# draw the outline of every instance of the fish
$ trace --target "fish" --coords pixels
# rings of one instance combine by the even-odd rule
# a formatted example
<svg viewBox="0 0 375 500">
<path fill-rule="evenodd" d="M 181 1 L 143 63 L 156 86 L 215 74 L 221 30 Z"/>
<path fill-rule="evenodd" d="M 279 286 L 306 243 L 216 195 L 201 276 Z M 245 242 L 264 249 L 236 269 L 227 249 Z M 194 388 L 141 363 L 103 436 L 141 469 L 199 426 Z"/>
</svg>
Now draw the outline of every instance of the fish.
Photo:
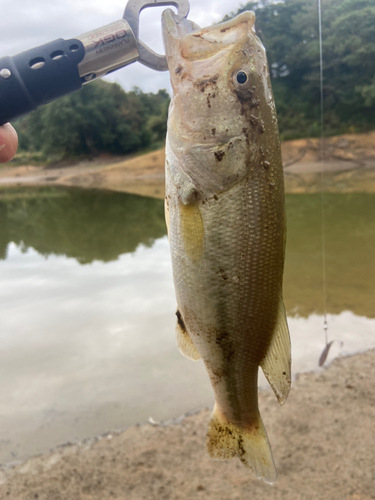
<svg viewBox="0 0 375 500">
<path fill-rule="evenodd" d="M 169 109 L 166 145 L 166 186 L 165 209 L 177 305 L 176 331 L 177 345 L 182 354 L 192 360 L 203 359 L 215 395 L 215 404 L 208 427 L 206 449 L 213 460 L 227 460 L 237 457 L 260 478 L 271 484 L 276 480 L 276 471 L 268 438 L 258 407 L 258 372 L 261 367 L 280 404 L 284 403 L 289 393 L 291 381 L 291 345 L 282 292 L 286 229 L 284 183 L 278 126 L 265 49 L 254 31 L 255 13 L 247 11 L 228 21 L 202 29 L 192 21 L 180 18 L 169 9 L 164 11 L 162 18 L 163 37 L 173 93 Z"/>
</svg>

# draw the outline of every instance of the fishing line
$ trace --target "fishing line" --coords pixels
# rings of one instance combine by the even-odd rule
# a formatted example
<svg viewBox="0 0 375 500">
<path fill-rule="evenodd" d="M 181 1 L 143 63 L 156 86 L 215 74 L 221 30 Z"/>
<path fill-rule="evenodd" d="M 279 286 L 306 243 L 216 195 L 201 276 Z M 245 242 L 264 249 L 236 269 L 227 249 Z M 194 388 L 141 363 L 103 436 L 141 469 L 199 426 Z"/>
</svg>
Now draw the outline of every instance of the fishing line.
<svg viewBox="0 0 375 500">
<path fill-rule="evenodd" d="M 320 130 L 321 134 L 320 139 L 320 155 L 321 169 L 320 173 L 321 189 L 321 229 L 322 251 L 322 278 L 323 300 L 323 328 L 325 335 L 325 343 L 328 344 L 328 332 L 326 300 L 326 259 L 325 236 L 325 224 L 324 193 L 324 146 L 323 142 L 324 132 L 324 112 L 323 89 L 323 58 L 322 35 L 322 23 L 321 0 L 318 0 L 319 33 L 319 44 L 320 50 L 319 52 L 320 58 Z"/>
</svg>

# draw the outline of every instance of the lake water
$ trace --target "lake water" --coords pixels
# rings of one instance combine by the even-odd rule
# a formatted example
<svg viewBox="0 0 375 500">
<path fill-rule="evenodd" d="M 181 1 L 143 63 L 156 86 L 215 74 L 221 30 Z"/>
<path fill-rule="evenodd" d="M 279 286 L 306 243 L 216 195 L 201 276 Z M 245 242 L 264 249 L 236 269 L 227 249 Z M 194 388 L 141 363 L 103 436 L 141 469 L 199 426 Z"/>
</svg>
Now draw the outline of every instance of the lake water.
<svg viewBox="0 0 375 500">
<path fill-rule="evenodd" d="M 166 420 L 213 403 L 212 392 L 202 362 L 195 363 L 182 357 L 175 346 L 174 329 L 176 308 L 162 200 L 117 193 L 44 188 L 14 189 L 0 190 L 0 381 L 0 463 L 21 460 L 61 443 L 78 440 L 148 420 Z M 329 354 L 328 363 L 335 356 L 357 352 L 375 346 L 375 194 L 325 194 L 328 329 L 329 340 L 337 339 Z M 319 356 L 324 346 L 323 317 L 320 194 L 287 195 L 288 232 L 284 292 L 292 340 L 294 373 L 316 369 Z M 266 386 L 263 377 L 259 384 Z"/>
</svg>

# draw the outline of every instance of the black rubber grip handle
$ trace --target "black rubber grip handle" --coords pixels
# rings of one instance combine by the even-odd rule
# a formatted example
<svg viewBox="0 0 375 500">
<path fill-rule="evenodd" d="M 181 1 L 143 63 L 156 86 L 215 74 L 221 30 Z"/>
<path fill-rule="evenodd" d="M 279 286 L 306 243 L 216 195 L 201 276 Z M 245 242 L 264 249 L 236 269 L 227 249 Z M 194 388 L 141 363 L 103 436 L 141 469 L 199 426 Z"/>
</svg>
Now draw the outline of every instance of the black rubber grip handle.
<svg viewBox="0 0 375 500">
<path fill-rule="evenodd" d="M 84 59 L 85 51 L 82 41 L 74 39 L 68 40 L 59 39 L 46 44 L 21 53 L 12 57 L 5 57 L 0 59 L 0 125 L 32 111 L 42 105 L 53 101 L 62 96 L 82 88 L 82 84 L 77 65 Z"/>
</svg>

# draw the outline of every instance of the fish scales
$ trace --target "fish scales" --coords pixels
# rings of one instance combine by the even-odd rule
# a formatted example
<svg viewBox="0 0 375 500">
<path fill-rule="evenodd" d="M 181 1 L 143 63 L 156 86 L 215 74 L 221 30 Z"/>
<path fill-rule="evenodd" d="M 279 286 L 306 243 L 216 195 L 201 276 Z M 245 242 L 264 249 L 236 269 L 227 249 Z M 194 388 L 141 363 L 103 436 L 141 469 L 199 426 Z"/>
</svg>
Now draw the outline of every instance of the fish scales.
<svg viewBox="0 0 375 500">
<path fill-rule="evenodd" d="M 262 367 L 281 404 L 285 401 L 290 388 L 290 343 L 282 297 L 282 284 L 285 243 L 285 216 L 283 175 L 276 117 L 264 48 L 253 32 L 254 14 L 247 12 L 226 23 L 202 30 L 192 22 L 178 18 L 168 9 L 163 16 L 163 32 L 174 95 L 170 105 L 166 151 L 166 213 L 178 310 L 176 330 L 178 346 L 183 354 L 192 359 L 203 359 L 214 391 L 216 404 L 208 430 L 207 449 L 213 459 L 226 459 L 237 456 L 261 478 L 271 483 L 275 480 L 275 469 L 267 436 L 259 413 L 257 388 L 258 366 Z"/>
</svg>

